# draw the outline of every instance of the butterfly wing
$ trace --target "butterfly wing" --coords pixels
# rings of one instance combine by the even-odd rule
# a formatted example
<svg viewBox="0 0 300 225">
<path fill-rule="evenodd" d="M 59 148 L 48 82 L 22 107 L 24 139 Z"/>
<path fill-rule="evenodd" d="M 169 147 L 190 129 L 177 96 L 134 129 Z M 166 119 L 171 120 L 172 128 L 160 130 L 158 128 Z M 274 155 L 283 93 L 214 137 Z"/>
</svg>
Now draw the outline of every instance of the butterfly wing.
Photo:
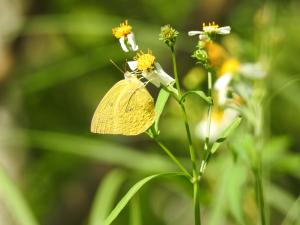
<svg viewBox="0 0 300 225">
<path fill-rule="evenodd" d="M 147 130 L 151 126 L 155 119 L 154 100 L 147 90 L 137 78 L 133 77 L 128 79 L 122 80 L 115 84 L 104 97 L 97 108 L 92 121 L 91 131 L 95 133 L 108 134 L 137 135 Z"/>
<path fill-rule="evenodd" d="M 141 81 L 136 78 L 129 78 L 130 84 L 128 84 L 127 88 L 122 94 L 118 102 L 118 108 L 115 109 L 115 115 L 117 119 L 115 125 L 115 129 L 119 131 L 122 135 L 137 135 L 146 131 L 153 123 L 155 118 L 154 101 L 152 97 L 145 87 Z"/>
<path fill-rule="evenodd" d="M 91 132 L 95 133 L 106 134 L 111 134 L 115 132 L 114 129 L 114 122 L 113 124 L 114 118 L 114 109 L 116 106 L 116 102 L 118 98 L 124 89 L 127 85 L 127 81 L 125 80 L 121 80 L 112 87 L 105 95 L 97 107 L 93 116 L 91 124 Z"/>
</svg>

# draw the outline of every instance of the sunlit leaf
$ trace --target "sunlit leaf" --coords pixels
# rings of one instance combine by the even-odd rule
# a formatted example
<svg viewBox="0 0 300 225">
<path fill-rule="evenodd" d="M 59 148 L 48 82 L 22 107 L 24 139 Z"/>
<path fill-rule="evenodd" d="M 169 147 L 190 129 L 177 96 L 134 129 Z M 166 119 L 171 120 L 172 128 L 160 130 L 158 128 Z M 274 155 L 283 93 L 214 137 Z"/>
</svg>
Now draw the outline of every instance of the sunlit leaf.
<svg viewBox="0 0 300 225">
<path fill-rule="evenodd" d="M 159 129 L 158 127 L 159 123 L 160 117 L 163 111 L 167 101 L 170 95 L 171 94 L 164 89 L 161 89 L 159 93 L 158 97 L 156 101 L 155 108 L 156 115 L 155 124 L 155 129 L 158 133 Z"/>
</svg>

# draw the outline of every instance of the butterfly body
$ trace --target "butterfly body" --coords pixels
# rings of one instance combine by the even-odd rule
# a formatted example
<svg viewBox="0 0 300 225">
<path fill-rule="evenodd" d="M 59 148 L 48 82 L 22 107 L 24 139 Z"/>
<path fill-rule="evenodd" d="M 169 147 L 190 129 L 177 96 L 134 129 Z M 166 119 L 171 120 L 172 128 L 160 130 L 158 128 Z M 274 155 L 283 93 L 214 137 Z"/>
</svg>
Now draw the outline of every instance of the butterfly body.
<svg viewBox="0 0 300 225">
<path fill-rule="evenodd" d="M 104 134 L 136 135 L 145 132 L 153 123 L 155 118 L 154 101 L 142 82 L 134 76 L 125 76 L 125 78 L 117 83 L 108 91 L 99 104 L 94 114 L 91 125 L 91 132 L 95 133 Z"/>
</svg>

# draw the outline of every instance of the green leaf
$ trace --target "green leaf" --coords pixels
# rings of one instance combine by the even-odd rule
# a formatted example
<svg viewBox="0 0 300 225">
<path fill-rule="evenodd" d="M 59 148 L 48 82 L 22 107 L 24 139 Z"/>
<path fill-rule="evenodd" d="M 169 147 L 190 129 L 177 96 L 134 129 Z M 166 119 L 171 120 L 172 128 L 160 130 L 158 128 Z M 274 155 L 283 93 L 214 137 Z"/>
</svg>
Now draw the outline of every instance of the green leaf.
<svg viewBox="0 0 300 225">
<path fill-rule="evenodd" d="M 110 164 L 119 165 L 135 170 L 150 173 L 157 173 L 174 169 L 174 164 L 165 157 L 157 154 L 141 152 L 136 149 L 123 145 L 102 140 L 97 136 L 96 138 L 88 137 L 84 137 L 77 135 L 73 135 L 53 132 L 33 131 L 28 131 L 26 132 L 30 146 L 39 149 L 63 153 L 73 154 L 89 158 L 92 160 L 96 160 Z"/>
<path fill-rule="evenodd" d="M 159 173 L 161 174 L 157 174 L 149 176 L 141 180 L 134 185 L 126 194 L 120 201 L 113 210 L 110 214 L 106 219 L 103 225 L 110 225 L 117 217 L 127 204 L 138 191 L 146 184 L 150 181 L 156 178 L 164 176 L 173 175 L 184 175 L 180 173 Z"/>
<path fill-rule="evenodd" d="M 105 177 L 102 181 L 99 187 L 95 198 L 91 209 L 90 220 L 89 225 L 102 225 L 109 212 L 112 208 L 112 206 L 120 188 L 122 184 L 126 177 L 125 173 L 120 170 L 115 170 L 106 175 Z"/>
<path fill-rule="evenodd" d="M 285 218 L 282 223 L 282 225 L 286 225 L 299 224 L 300 220 L 299 211 L 300 213 L 300 195 L 295 201 L 291 207 L 290 208 Z"/>
<path fill-rule="evenodd" d="M 237 117 L 223 132 L 221 135 L 221 137 L 217 139 L 215 143 L 212 145 L 211 152 L 212 154 L 216 152 L 221 145 L 234 130 L 238 127 L 242 120 L 242 118 L 241 117 Z"/>
<path fill-rule="evenodd" d="M 239 224 L 245 224 L 244 218 L 242 210 L 242 197 L 244 193 L 242 192 L 244 191 L 242 187 L 246 180 L 246 175 L 247 173 L 245 167 L 240 164 L 235 163 L 237 164 L 234 164 L 229 177 L 228 181 L 227 194 L 229 210 L 235 219 L 238 225 Z"/>
<path fill-rule="evenodd" d="M 265 186 L 265 190 L 266 188 L 265 194 L 267 202 L 275 209 L 282 213 L 283 215 L 287 215 L 291 206 L 293 205 L 296 199 L 287 191 L 280 187 L 280 186 L 270 183 L 266 185 Z"/>
<path fill-rule="evenodd" d="M 196 95 L 201 98 L 206 102 L 209 104 L 212 104 L 212 100 L 210 96 L 209 98 L 203 91 L 187 91 L 189 92 L 185 92 L 182 96 L 180 100 L 180 102 L 183 102 L 187 96 L 192 95 Z"/>
<path fill-rule="evenodd" d="M 21 193 L 17 187 L 13 182 L 6 174 L 2 167 L 0 165 L 0 197 L 1 199 L 5 204 L 16 222 L 16 224 L 23 225 L 23 224 L 30 225 L 38 225 L 38 223 L 26 202 Z"/>
<path fill-rule="evenodd" d="M 141 209 L 139 197 L 138 195 L 131 200 L 130 209 L 130 213 L 129 224 L 132 225 L 142 225 Z"/>
<path fill-rule="evenodd" d="M 158 133 L 159 129 L 158 127 L 159 123 L 159 120 L 162 113 L 164 109 L 166 103 L 170 95 L 171 94 L 164 89 L 161 89 L 158 96 L 155 107 L 156 117 L 154 125 L 155 127 L 156 132 Z"/>
</svg>

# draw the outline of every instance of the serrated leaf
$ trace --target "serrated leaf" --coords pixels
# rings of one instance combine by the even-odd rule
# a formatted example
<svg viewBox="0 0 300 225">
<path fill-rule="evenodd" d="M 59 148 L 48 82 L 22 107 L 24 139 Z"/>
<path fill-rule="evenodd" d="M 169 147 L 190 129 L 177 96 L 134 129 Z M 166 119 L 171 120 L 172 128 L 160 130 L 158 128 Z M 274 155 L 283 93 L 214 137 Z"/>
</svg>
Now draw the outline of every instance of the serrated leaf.
<svg viewBox="0 0 300 225">
<path fill-rule="evenodd" d="M 212 104 L 212 100 L 210 96 L 209 98 L 203 91 L 189 91 L 185 93 L 184 93 L 181 98 L 180 101 L 183 102 L 186 98 L 187 96 L 192 95 L 196 95 L 202 99 L 209 104 Z"/>
<path fill-rule="evenodd" d="M 237 117 L 222 133 L 220 137 L 220 138 L 217 139 L 212 146 L 211 151 L 212 154 L 216 152 L 221 145 L 234 130 L 238 127 L 242 120 L 242 118 L 241 117 Z"/>
<path fill-rule="evenodd" d="M 117 193 L 126 177 L 125 173 L 120 170 L 114 170 L 107 175 L 106 175 L 99 186 L 98 190 L 91 209 L 89 225 L 102 225 L 109 212 L 112 208 L 112 206 L 115 200 Z"/>
<path fill-rule="evenodd" d="M 184 175 L 180 173 L 159 173 L 161 174 L 157 174 L 149 176 L 145 178 L 144 178 L 135 184 L 125 195 L 119 202 L 106 219 L 103 225 L 110 225 L 117 217 L 127 204 L 138 191 L 146 184 L 152 180 L 159 177 L 171 175 L 173 176 L 176 175 Z"/>
<path fill-rule="evenodd" d="M 154 125 L 156 132 L 158 132 L 158 128 L 160 117 L 163 111 L 167 101 L 170 95 L 170 93 L 163 89 L 161 89 L 158 96 L 155 106 L 156 117 Z"/>
</svg>

